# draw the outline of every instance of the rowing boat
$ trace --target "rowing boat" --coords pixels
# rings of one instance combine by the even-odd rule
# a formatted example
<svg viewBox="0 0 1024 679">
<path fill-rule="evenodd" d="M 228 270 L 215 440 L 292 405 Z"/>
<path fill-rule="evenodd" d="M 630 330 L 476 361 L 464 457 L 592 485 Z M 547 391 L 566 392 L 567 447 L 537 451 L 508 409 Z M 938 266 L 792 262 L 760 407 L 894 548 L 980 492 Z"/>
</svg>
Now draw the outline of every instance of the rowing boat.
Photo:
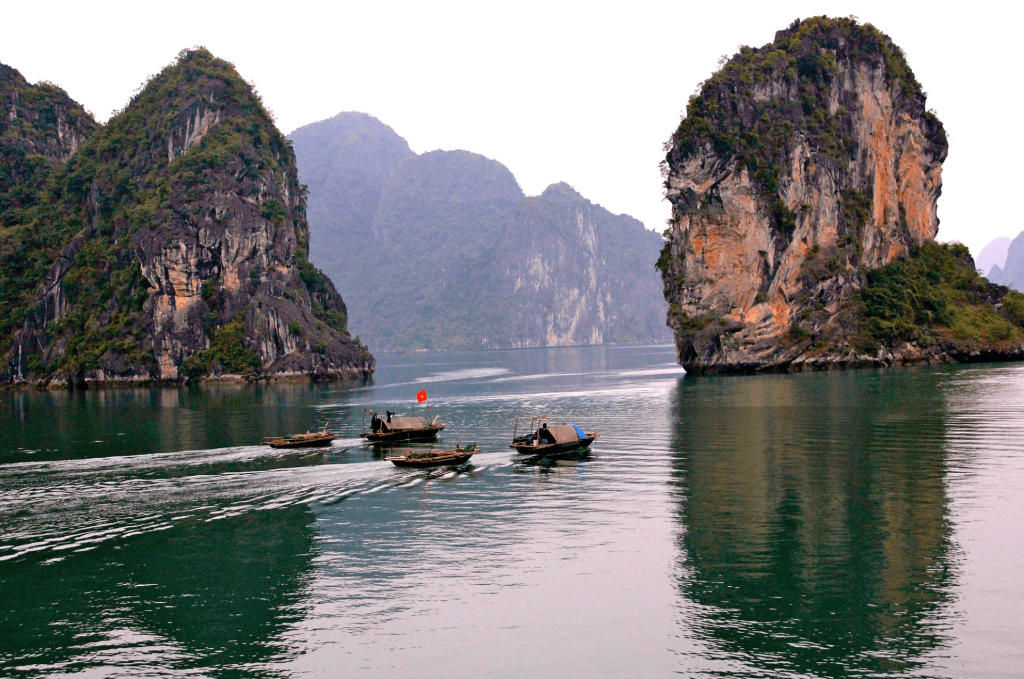
<svg viewBox="0 0 1024 679">
<path fill-rule="evenodd" d="M 329 445 L 338 435 L 324 431 L 319 432 L 300 434 L 284 437 L 269 437 L 264 439 L 264 443 L 274 448 L 289 448 L 320 447 Z"/>
<path fill-rule="evenodd" d="M 397 467 L 410 468 L 420 468 L 438 466 L 451 466 L 466 463 L 476 451 L 476 444 L 472 443 L 464 448 L 458 445 L 452 450 L 439 450 L 419 451 L 409 450 L 402 456 L 390 456 L 384 459 L 391 461 Z"/>
</svg>

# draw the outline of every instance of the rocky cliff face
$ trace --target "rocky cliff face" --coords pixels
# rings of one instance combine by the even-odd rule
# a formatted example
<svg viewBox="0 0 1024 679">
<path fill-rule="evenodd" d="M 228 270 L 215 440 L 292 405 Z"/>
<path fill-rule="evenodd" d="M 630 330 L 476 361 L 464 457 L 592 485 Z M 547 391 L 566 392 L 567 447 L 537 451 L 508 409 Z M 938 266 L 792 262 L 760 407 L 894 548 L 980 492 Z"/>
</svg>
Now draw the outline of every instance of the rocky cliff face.
<svg viewBox="0 0 1024 679">
<path fill-rule="evenodd" d="M 350 299 L 351 326 L 375 346 L 386 350 L 453 349 L 551 346 L 668 339 L 658 277 L 652 266 L 663 240 L 626 215 L 612 215 L 563 184 L 551 186 L 540 196 L 526 198 L 511 172 L 500 163 L 466 151 L 436 151 L 416 156 L 393 130 L 366 114 L 343 114 L 293 132 L 301 179 L 310 185 L 310 218 L 314 244 L 321 243 L 311 254 Z M 335 198 L 340 186 L 360 188 L 353 192 L 367 199 L 354 202 Z M 372 197 L 378 197 L 367 220 Z"/>
<path fill-rule="evenodd" d="M 925 110 L 925 97 L 899 50 L 886 35 L 851 20 L 817 18 L 795 23 L 762 49 L 743 48 L 691 98 L 686 117 L 671 138 L 665 167 L 667 196 L 673 206 L 673 219 L 660 263 L 680 363 L 691 371 L 736 371 L 785 368 L 815 347 L 838 351 L 857 329 L 849 306 L 866 281 L 865 272 L 904 257 L 937 234 L 936 202 L 941 192 L 941 166 L 948 148 L 940 121 Z"/>
<path fill-rule="evenodd" d="M 504 232 L 498 246 L 502 293 L 508 300 L 521 299 L 521 303 L 504 305 L 503 326 L 508 346 L 553 346 L 647 341 L 668 338 L 662 305 L 648 303 L 660 293 L 657 278 L 650 272 L 663 240 L 628 215 L 615 215 L 585 199 L 566 183 L 551 185 L 540 196 L 526 198 L 517 209 L 512 226 Z"/>
<path fill-rule="evenodd" d="M 50 201 L 25 221 L 46 225 L 50 260 L 38 283 L 6 301 L 5 317 L 17 321 L 7 357 L 6 380 L 50 383 L 167 380 L 238 374 L 258 376 L 366 377 L 374 371 L 374 359 L 346 333 L 346 307 L 330 280 L 307 261 L 308 237 L 303 190 L 299 185 L 293 152 L 257 98 L 231 65 L 202 50 L 183 52 L 176 63 L 155 77 L 118 115 L 81 145 L 49 183 Z M 18 254 L 18 240 L 35 227 L 28 223 L 5 234 L 4 251 Z M 5 282 L 26 284 L 34 272 L 23 270 L 17 281 L 5 270 Z"/>
</svg>

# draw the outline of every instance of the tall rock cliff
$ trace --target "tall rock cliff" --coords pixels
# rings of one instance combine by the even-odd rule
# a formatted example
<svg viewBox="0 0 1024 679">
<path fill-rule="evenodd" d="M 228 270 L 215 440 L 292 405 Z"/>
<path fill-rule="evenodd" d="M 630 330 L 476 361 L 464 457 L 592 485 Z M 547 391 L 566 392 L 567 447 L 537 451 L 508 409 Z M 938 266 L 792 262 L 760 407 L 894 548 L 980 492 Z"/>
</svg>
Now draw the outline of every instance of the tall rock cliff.
<svg viewBox="0 0 1024 679">
<path fill-rule="evenodd" d="M 690 99 L 687 114 L 670 140 L 665 166 L 667 195 L 674 213 L 660 264 L 680 363 L 691 371 L 735 371 L 784 368 L 824 345 L 841 354 L 858 327 L 851 309 L 869 271 L 905 257 L 937 234 L 936 202 L 941 192 L 941 166 L 948 149 L 942 125 L 925 107 L 925 96 L 897 46 L 871 25 L 823 17 L 796 22 L 761 49 L 744 47 Z"/>
<path fill-rule="evenodd" d="M 553 185 L 542 196 L 526 197 L 509 170 L 496 161 L 465 151 L 439 151 L 413 155 L 404 140 L 374 118 L 361 114 L 340 114 L 333 119 L 301 128 L 292 134 L 302 181 L 310 185 L 311 254 L 350 299 L 351 326 L 374 347 L 391 350 L 527 347 L 659 340 L 670 337 L 664 325 L 665 306 L 654 265 L 663 240 L 631 217 L 609 213 L 563 184 Z M 337 197 L 341 186 L 358 187 L 359 202 Z M 367 219 L 368 207 L 376 195 L 371 219 Z"/>
<path fill-rule="evenodd" d="M 176 62 L 151 80 L 107 126 L 92 133 L 47 180 L 42 201 L 2 235 L 3 266 L 0 281 L 12 294 L 2 300 L 3 335 L 8 338 L 6 381 L 45 383 L 169 380 L 234 374 L 327 378 L 368 376 L 374 369 L 373 357 L 346 334 L 346 307 L 330 280 L 307 261 L 308 233 L 303 192 L 298 181 L 293 152 L 254 93 L 230 65 L 202 49 L 183 52 Z M 34 262 L 25 253 L 42 253 Z"/>
<path fill-rule="evenodd" d="M 390 350 L 487 348 L 503 307 L 495 282 L 497 245 L 524 196 L 512 173 L 498 162 L 466 151 L 434 151 L 403 160 L 395 169 L 383 195 L 373 222 L 371 245 L 366 255 L 372 269 L 364 279 L 368 286 L 360 296 L 366 312 L 356 311 L 352 322 L 370 338 L 371 345 Z"/>
</svg>

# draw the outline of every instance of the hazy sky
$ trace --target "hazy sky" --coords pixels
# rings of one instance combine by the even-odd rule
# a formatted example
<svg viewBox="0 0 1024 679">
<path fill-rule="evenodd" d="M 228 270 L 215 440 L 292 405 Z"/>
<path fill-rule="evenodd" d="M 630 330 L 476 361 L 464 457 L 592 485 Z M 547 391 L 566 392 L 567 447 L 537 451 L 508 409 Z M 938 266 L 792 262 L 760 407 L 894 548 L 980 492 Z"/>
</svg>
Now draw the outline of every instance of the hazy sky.
<svg viewBox="0 0 1024 679">
<path fill-rule="evenodd" d="M 175 2 L 5 2 L 0 61 L 19 69 L 29 81 L 53 80 L 104 122 L 146 78 L 168 64 L 182 48 L 201 44 L 228 61 L 259 89 L 283 132 L 351 109 L 375 115 L 408 140 L 413 150 L 468 149 L 508 165 L 528 194 L 540 193 L 548 184 L 563 180 L 612 211 L 629 213 L 660 232 L 669 214 L 658 169 L 663 144 L 678 123 L 690 93 L 715 70 L 720 55 L 732 55 L 740 44 L 764 45 L 797 17 L 854 15 L 877 26 L 901 46 L 950 136 L 950 155 L 945 164 L 939 240 L 962 240 L 976 253 L 992 238 L 1020 233 L 1024 221 L 1015 207 L 1024 139 L 1017 127 L 1022 96 L 1019 61 L 1021 6 L 1009 3 L 873 2 L 523 2 L 228 2 L 179 0 Z"/>
</svg>

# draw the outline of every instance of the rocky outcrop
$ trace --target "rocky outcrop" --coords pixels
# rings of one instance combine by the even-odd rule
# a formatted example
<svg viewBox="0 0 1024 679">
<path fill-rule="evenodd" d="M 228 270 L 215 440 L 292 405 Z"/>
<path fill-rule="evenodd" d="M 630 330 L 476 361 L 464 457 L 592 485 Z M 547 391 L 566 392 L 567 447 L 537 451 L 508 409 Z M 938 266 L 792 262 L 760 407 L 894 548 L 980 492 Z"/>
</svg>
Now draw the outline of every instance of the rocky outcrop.
<svg viewBox="0 0 1024 679">
<path fill-rule="evenodd" d="M 37 291 L 23 301 L 22 320 L 10 344 L 5 377 L 10 382 L 64 383 L 198 379 L 240 374 L 250 378 L 308 377 L 323 379 L 368 377 L 376 366 L 371 355 L 347 334 L 345 304 L 329 279 L 307 261 L 309 235 L 303 190 L 299 183 L 292 150 L 254 94 L 231 66 L 201 49 L 182 53 L 176 63 L 155 77 L 106 127 L 92 135 L 73 155 L 52 183 L 57 199 L 36 217 L 53 224 L 51 240 L 60 242 Z"/>
<path fill-rule="evenodd" d="M 20 146 L 26 155 L 38 155 L 53 161 L 64 162 L 99 126 L 90 114 L 58 87 L 49 83 L 29 84 L 16 69 L 0 64 L 0 139 L 6 146 Z"/>
<path fill-rule="evenodd" d="M 511 225 L 516 209 L 525 196 L 510 171 L 498 162 L 466 151 L 434 151 L 405 159 L 393 171 L 374 216 L 363 272 L 358 302 L 352 306 L 352 325 L 374 345 L 395 352 L 421 349 L 444 350 L 489 348 L 505 306 L 496 283 L 496 246 L 502 234 Z"/>
<path fill-rule="evenodd" d="M 875 28 L 847 19 L 818 18 L 797 22 L 759 50 L 745 47 L 702 86 L 687 108 L 687 115 L 671 139 L 665 165 L 667 194 L 674 211 L 660 266 L 680 363 L 691 373 L 788 369 L 824 347 L 830 356 L 851 356 L 849 343 L 858 330 L 850 306 L 866 281 L 866 272 L 908 255 L 914 248 L 935 238 L 939 226 L 935 205 L 941 191 L 941 166 L 948 149 L 940 121 L 925 110 L 925 97 L 898 48 Z"/>
<path fill-rule="evenodd" d="M 18 218 L 14 211 L 27 209 L 35 204 L 49 174 L 63 163 L 99 126 L 85 110 L 62 90 L 50 83 L 29 84 L 16 69 L 0 63 L 0 226 L 11 226 Z"/>
<path fill-rule="evenodd" d="M 351 113 L 296 130 L 293 134 L 301 180 L 310 186 L 311 258 L 326 271 L 350 299 L 351 326 L 375 346 L 390 350 L 506 348 L 668 340 L 669 334 L 664 325 L 665 306 L 654 264 L 663 240 L 626 215 L 613 215 L 564 184 L 551 185 L 541 196 L 526 197 L 511 172 L 500 163 L 466 151 L 435 151 L 416 156 L 393 130 L 368 115 Z"/>
</svg>

